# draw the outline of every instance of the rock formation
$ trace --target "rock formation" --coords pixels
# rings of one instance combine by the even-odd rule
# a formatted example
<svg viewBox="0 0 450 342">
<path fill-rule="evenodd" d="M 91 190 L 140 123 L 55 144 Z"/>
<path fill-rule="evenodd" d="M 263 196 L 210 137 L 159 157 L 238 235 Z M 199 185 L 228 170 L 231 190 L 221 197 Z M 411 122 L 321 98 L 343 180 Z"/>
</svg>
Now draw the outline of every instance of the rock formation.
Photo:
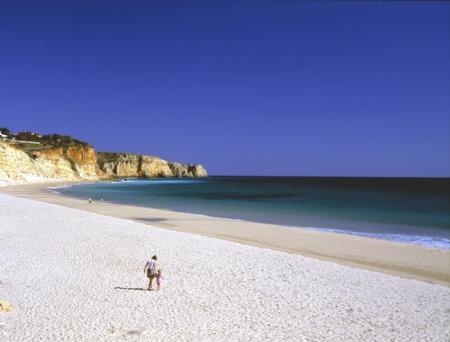
<svg viewBox="0 0 450 342">
<path fill-rule="evenodd" d="M 15 145 L 4 142 L 0 142 L 0 183 L 24 183 L 42 180 L 57 180 L 62 179 L 67 180 L 88 179 L 93 180 L 97 179 L 96 153 L 92 147 L 88 146 L 73 146 L 66 148 L 47 148 L 30 152 L 27 153 Z"/>
<path fill-rule="evenodd" d="M 102 152 L 98 153 L 97 152 L 98 160 L 99 175 L 103 178 L 120 177 L 140 177 L 144 178 L 157 177 L 206 177 L 207 175 L 206 171 L 201 165 L 181 164 L 183 163 L 169 162 L 157 157 L 126 153 L 100 153 Z"/>
<path fill-rule="evenodd" d="M 13 311 L 13 307 L 11 303 L 4 301 L 0 300 L 0 312 L 9 312 Z"/>
<path fill-rule="evenodd" d="M 136 177 L 144 178 L 157 177 L 203 177 L 207 176 L 206 170 L 200 165 L 194 165 L 168 162 L 157 157 L 126 153 L 97 153 L 90 145 L 76 145 L 65 147 L 47 147 L 25 150 L 7 142 L 0 141 L 0 184 L 24 183 L 40 181 L 67 180 L 96 180 L 100 179 Z"/>
<path fill-rule="evenodd" d="M 174 177 L 206 177 L 207 173 L 203 166 L 199 164 L 195 165 L 184 164 L 175 162 L 169 162 L 168 164 L 172 172 Z"/>
</svg>

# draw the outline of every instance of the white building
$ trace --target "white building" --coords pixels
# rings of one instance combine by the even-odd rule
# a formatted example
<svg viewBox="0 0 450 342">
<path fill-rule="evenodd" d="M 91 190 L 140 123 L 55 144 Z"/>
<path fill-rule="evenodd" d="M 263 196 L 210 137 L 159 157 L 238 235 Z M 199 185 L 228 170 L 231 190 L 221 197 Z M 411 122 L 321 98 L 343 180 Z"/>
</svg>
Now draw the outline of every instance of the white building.
<svg viewBox="0 0 450 342">
<path fill-rule="evenodd" d="M 0 140 L 8 140 L 8 136 L 0 132 Z"/>
</svg>

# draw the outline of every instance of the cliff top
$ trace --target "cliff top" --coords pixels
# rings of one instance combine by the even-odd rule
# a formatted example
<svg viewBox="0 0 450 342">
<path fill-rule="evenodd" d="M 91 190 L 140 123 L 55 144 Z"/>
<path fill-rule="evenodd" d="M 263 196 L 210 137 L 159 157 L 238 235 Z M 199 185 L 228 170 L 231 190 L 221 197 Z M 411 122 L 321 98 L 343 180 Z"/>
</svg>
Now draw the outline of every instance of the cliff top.
<svg viewBox="0 0 450 342">
<path fill-rule="evenodd" d="M 28 150 L 55 147 L 67 148 L 73 146 L 87 146 L 91 147 L 88 143 L 77 139 L 72 137 L 68 135 L 54 134 L 50 134 L 42 135 L 38 133 L 29 131 L 22 131 L 14 133 L 5 127 L 1 127 L 0 132 L 2 135 L 2 140 L 6 140 L 27 151 Z"/>
</svg>

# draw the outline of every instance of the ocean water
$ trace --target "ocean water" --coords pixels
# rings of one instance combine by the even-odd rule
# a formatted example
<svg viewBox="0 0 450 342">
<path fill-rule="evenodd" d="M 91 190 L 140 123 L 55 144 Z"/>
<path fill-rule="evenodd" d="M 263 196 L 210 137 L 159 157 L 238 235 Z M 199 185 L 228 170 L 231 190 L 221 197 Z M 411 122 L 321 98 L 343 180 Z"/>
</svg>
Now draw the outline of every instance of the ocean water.
<svg viewBox="0 0 450 342">
<path fill-rule="evenodd" d="M 82 198 L 102 199 L 112 202 L 202 214 L 213 216 L 238 219 L 312 229 L 316 229 L 443 248 L 450 248 L 450 179 L 380 178 L 278 177 L 217 177 L 202 179 L 129 179 L 125 181 L 119 181 L 77 185 L 57 189 L 61 194 Z"/>
</svg>

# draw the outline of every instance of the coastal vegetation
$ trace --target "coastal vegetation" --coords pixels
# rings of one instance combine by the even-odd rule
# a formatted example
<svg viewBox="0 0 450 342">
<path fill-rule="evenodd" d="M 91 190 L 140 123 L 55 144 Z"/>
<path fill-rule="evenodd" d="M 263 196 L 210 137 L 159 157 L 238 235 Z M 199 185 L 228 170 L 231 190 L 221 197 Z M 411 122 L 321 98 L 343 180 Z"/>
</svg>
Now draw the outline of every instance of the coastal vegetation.
<svg viewBox="0 0 450 342">
<path fill-rule="evenodd" d="M 121 155 L 125 155 L 123 153 L 113 152 L 97 152 L 97 161 L 98 165 L 102 168 L 105 164 L 113 162 L 118 159 Z"/>
<path fill-rule="evenodd" d="M 14 133 L 6 127 L 1 127 L 0 132 L 5 136 L 6 140 L 19 142 L 18 145 L 27 145 L 27 142 L 33 143 L 40 146 L 45 147 L 61 147 L 66 148 L 79 145 L 82 146 L 90 146 L 88 143 L 72 137 L 68 135 L 63 135 L 54 133 L 42 135 L 38 133 L 29 131 L 21 131 Z"/>
<path fill-rule="evenodd" d="M 0 127 L 0 133 L 5 135 L 8 136 L 11 134 L 10 130 L 8 128 L 4 127 Z"/>
</svg>

